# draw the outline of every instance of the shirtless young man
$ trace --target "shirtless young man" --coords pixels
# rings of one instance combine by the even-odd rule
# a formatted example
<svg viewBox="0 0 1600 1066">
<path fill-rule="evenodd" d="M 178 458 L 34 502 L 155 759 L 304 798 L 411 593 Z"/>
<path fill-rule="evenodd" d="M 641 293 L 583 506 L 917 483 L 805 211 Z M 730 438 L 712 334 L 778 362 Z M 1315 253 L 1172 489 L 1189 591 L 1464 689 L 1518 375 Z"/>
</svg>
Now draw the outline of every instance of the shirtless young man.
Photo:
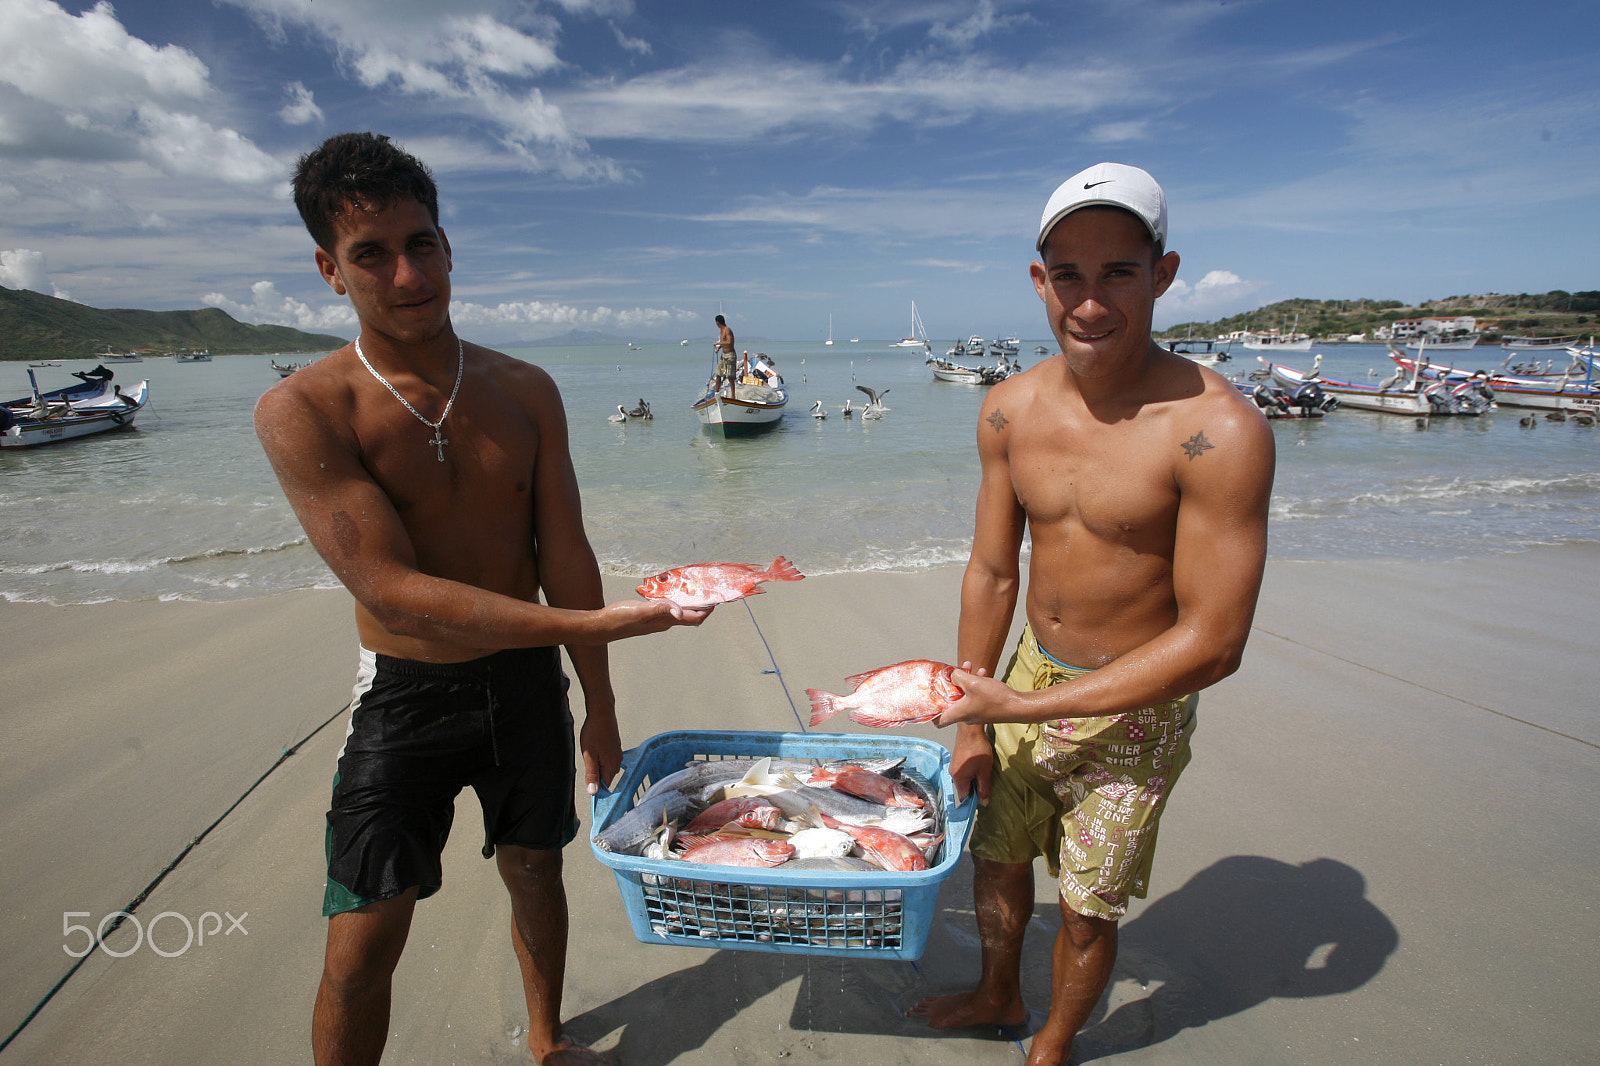
<svg viewBox="0 0 1600 1066">
<path fill-rule="evenodd" d="M 721 313 L 714 318 L 719 330 L 719 339 L 714 345 L 714 352 L 717 356 L 717 362 L 714 373 L 713 392 L 719 391 L 724 383 L 736 385 L 735 336 Z"/>
<path fill-rule="evenodd" d="M 522 973 L 529 1014 L 528 1051 L 542 1063 L 604 1061 L 562 1037 L 560 1011 L 568 931 L 561 849 L 576 833 L 572 723 L 556 646 L 566 645 L 583 689 L 586 712 L 579 739 L 590 793 L 617 774 L 622 756 L 606 643 L 704 620 L 706 614 L 641 600 L 605 605 L 596 561 L 585 534 L 560 395 L 544 370 L 459 339 L 450 320 L 451 245 L 438 225 L 437 192 L 425 166 L 377 135 L 344 133 L 300 159 L 294 181 L 296 203 L 317 245 L 315 259 L 324 281 L 351 301 L 361 323 L 358 340 L 284 379 L 257 402 L 256 433 L 309 539 L 353 597 L 362 653 L 349 734 L 339 760 L 328 822 L 327 947 L 313 1019 L 313 1050 L 317 1064 L 378 1063 L 388 1029 L 391 977 L 404 946 L 416 901 L 438 890 L 454 795 L 472 783 L 485 809 L 485 857 L 493 855 L 511 897 L 513 946 Z"/>
<path fill-rule="evenodd" d="M 1023 1024 L 1028 1016 L 1020 992 L 1021 947 L 1034 902 L 1032 861 L 1041 854 L 1060 877 L 1061 931 L 1055 940 L 1050 1013 L 1031 1043 L 1029 1066 L 1063 1063 L 1113 970 L 1119 919 L 1130 895 L 1145 896 L 1161 807 L 1187 759 L 1197 692 L 1236 670 L 1248 635 L 1264 566 L 1268 504 L 1274 465 L 1273 436 L 1263 416 L 1222 377 L 1156 345 L 1150 335 L 1153 304 L 1174 280 L 1180 257 L 1167 252 L 1165 195 L 1147 172 L 1116 164 L 1099 164 L 1061 184 L 1046 206 L 1031 274 L 1061 353 L 993 388 L 977 425 L 981 472 L 972 552 L 962 586 L 956 679 L 967 693 L 938 722 L 959 727 L 952 769 L 959 793 L 976 787 L 981 803 L 971 842 L 982 961 L 978 986 L 970 993 L 930 997 L 911 1009 L 935 1027 Z M 1002 683 L 994 678 L 1016 605 L 1024 530 L 1032 533 L 1026 629 Z"/>
</svg>

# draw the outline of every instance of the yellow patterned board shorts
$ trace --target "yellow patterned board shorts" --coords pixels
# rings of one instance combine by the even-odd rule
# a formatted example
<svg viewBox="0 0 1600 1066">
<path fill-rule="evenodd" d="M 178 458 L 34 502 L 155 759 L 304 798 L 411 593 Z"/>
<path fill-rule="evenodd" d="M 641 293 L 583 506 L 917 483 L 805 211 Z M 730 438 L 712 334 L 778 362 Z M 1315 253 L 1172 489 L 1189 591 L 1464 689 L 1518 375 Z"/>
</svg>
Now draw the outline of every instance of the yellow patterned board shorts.
<svg viewBox="0 0 1600 1066">
<path fill-rule="evenodd" d="M 1129 896 L 1146 897 L 1161 812 L 1176 778 L 1189 761 L 1198 693 L 1151 707 L 1108 717 L 1064 719 L 1042 723 L 1004 723 L 988 727 L 995 760 L 990 803 L 978 808 L 970 844 L 972 855 L 1000 863 L 1029 863 L 1042 854 L 1060 883 L 1061 898 L 1074 910 L 1092 917 L 1115 918 L 1125 915 Z M 1026 626 L 1003 680 L 1017 691 L 1036 691 L 1091 672 L 1055 661 L 1038 646 L 1030 627 Z"/>
</svg>

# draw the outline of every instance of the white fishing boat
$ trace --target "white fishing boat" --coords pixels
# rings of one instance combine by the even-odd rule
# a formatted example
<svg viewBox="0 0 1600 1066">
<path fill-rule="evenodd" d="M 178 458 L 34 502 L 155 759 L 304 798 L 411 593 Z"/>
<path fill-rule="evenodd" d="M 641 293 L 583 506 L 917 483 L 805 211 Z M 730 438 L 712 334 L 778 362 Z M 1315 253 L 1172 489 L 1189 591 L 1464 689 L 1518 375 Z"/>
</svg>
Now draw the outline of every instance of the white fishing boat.
<svg viewBox="0 0 1600 1066">
<path fill-rule="evenodd" d="M 29 373 L 32 395 L 0 405 L 0 447 L 9 448 L 29 447 L 95 435 L 131 426 L 137 413 L 147 404 L 149 383 L 143 380 L 127 392 L 112 383 L 110 371 L 101 376 L 78 373 L 84 384 L 41 393 L 31 369 Z"/>
<path fill-rule="evenodd" d="M 1312 339 L 1309 335 L 1296 333 L 1281 334 L 1274 330 L 1264 333 L 1248 334 L 1241 344 L 1245 349 L 1255 351 L 1278 351 L 1309 352 L 1312 345 Z"/>
<path fill-rule="evenodd" d="M 753 365 L 746 354 L 737 372 L 738 382 L 724 382 L 717 388 L 715 378 L 708 380 L 704 393 L 690 406 L 703 426 L 713 434 L 732 435 L 747 434 L 770 428 L 781 419 L 790 396 L 781 376 L 769 360 L 759 353 Z"/>
<path fill-rule="evenodd" d="M 949 358 L 937 359 L 931 356 L 925 361 L 932 371 L 935 380 L 953 383 L 992 386 L 1020 371 L 1020 366 L 1015 358 L 1002 355 L 997 357 L 993 366 L 975 367 L 962 364 Z M 983 354 L 980 347 L 974 354 Z"/>
<path fill-rule="evenodd" d="M 174 353 L 173 358 L 180 363 L 212 362 L 212 357 L 208 349 L 197 350 L 185 349 Z"/>
<path fill-rule="evenodd" d="M 892 343 L 890 347 L 920 348 L 931 354 L 932 348 L 915 303 L 914 299 L 911 303 L 912 313 L 912 329 L 910 335 Z"/>
<path fill-rule="evenodd" d="M 833 317 L 830 312 L 829 319 L 829 323 L 828 336 L 824 343 L 827 346 L 834 346 L 833 331 Z"/>
<path fill-rule="evenodd" d="M 1474 382 L 1452 382 L 1425 379 L 1414 369 L 1408 372 L 1403 368 L 1377 385 L 1327 378 L 1320 374 L 1321 357 L 1319 353 L 1309 373 L 1258 357 L 1271 379 L 1291 392 L 1312 381 L 1326 394 L 1337 398 L 1340 406 L 1344 407 L 1415 416 L 1462 416 L 1477 415 L 1490 408 L 1492 401 Z"/>
<path fill-rule="evenodd" d="M 1555 349 L 1564 349 L 1579 342 L 1578 336 L 1552 337 L 1536 337 L 1532 335 L 1523 336 L 1502 336 L 1501 349 L 1518 351 L 1523 350 L 1539 351 Z"/>
<path fill-rule="evenodd" d="M 1248 333 L 1243 336 L 1242 345 L 1246 350 L 1261 351 L 1310 351 L 1312 340 L 1309 334 L 1298 333 L 1298 314 L 1296 314 L 1292 328 L 1288 333 L 1282 333 L 1276 328 L 1262 332 Z"/>
<path fill-rule="evenodd" d="M 143 361 L 142 356 L 134 352 L 126 352 L 120 353 L 116 352 L 108 346 L 105 352 L 99 354 L 94 357 L 101 363 L 135 363 Z"/>
<path fill-rule="evenodd" d="M 1225 346 L 1219 347 L 1218 342 L 1208 339 L 1186 339 L 1167 342 L 1168 351 L 1186 358 L 1200 365 L 1212 367 L 1231 359 Z"/>
<path fill-rule="evenodd" d="M 929 365 L 936 380 L 960 384 L 983 384 L 983 371 L 978 369 L 942 360 L 932 360 Z"/>
<path fill-rule="evenodd" d="M 1576 368 L 1560 378 L 1530 378 L 1482 371 L 1468 371 L 1423 359 L 1412 359 L 1391 348 L 1391 358 L 1404 370 L 1437 380 L 1452 383 L 1465 382 L 1491 393 L 1496 403 L 1502 406 L 1578 412 L 1600 414 L 1600 382 L 1591 366 Z"/>
<path fill-rule="evenodd" d="M 1481 337 L 1481 333 L 1463 333 L 1446 335 L 1428 334 L 1407 340 L 1405 346 L 1408 350 L 1422 352 L 1425 347 L 1427 351 L 1462 350 L 1471 350 L 1476 347 Z"/>
</svg>

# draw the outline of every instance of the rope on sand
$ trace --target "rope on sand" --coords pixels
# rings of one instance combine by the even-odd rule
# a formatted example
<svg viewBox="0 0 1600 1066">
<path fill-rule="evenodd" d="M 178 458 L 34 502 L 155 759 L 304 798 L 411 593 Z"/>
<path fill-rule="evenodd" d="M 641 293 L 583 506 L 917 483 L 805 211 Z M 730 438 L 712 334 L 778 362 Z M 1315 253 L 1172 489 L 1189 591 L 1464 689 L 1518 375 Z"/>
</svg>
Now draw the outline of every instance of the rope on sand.
<svg viewBox="0 0 1600 1066">
<path fill-rule="evenodd" d="M 772 670 L 762 672 L 776 675 L 802 733 L 807 732 L 806 726 L 788 690 L 772 651 L 750 607 L 749 601 L 746 597 L 740 602 L 744 602 L 751 621 L 761 639 L 773 666 Z"/>
<path fill-rule="evenodd" d="M 19 1025 L 0 1043 L 0 1051 L 4 1051 L 90 958 L 96 948 L 100 948 L 108 937 L 116 932 L 151 893 L 182 861 L 198 845 L 264 781 L 288 758 L 325 727 L 350 709 L 348 703 L 301 739 L 288 748 L 281 748 L 278 759 L 219 816 L 197 836 L 132 900 L 120 909 L 114 922 L 98 934 L 94 942 L 32 1009 Z"/>
</svg>

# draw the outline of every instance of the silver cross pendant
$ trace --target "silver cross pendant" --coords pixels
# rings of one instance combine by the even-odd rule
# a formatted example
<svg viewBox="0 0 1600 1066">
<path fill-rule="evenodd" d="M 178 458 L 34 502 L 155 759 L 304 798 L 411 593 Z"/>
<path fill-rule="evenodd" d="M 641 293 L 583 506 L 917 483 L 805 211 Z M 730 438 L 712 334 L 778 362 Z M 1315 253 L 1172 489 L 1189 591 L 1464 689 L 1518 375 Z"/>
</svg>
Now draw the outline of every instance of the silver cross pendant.
<svg viewBox="0 0 1600 1066">
<path fill-rule="evenodd" d="M 440 463 L 445 461 L 443 446 L 450 442 L 442 436 L 442 428 L 436 426 L 434 437 L 427 442 L 437 448 L 437 458 Z"/>
</svg>

